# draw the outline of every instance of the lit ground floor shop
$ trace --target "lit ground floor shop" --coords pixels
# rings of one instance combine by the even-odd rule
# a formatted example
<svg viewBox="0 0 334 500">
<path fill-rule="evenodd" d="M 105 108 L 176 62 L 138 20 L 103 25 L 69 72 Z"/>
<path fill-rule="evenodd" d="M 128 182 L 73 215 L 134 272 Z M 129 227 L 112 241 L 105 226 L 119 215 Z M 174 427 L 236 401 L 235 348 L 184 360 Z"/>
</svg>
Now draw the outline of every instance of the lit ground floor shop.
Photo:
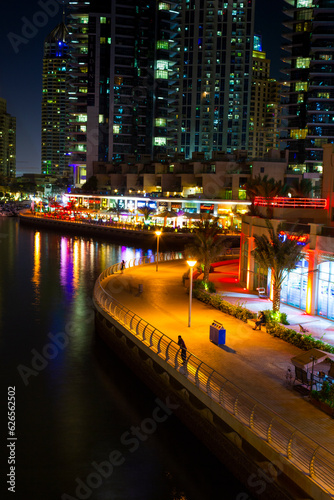
<svg viewBox="0 0 334 500">
<path fill-rule="evenodd" d="M 316 224 L 306 224 L 286 223 L 286 231 L 282 232 L 282 238 L 297 238 L 303 249 L 303 257 L 298 263 L 295 269 L 286 275 L 281 292 L 281 302 L 301 309 L 309 314 L 318 315 L 334 321 L 334 237 L 322 236 L 322 225 Z M 260 235 L 267 232 L 265 220 L 260 218 L 245 216 L 242 225 L 241 243 L 240 278 L 241 284 L 249 290 L 255 290 L 260 287 L 265 289 L 269 297 L 272 293 L 271 286 L 271 273 L 259 267 L 253 256 L 253 251 L 255 247 L 254 235 Z M 282 221 L 271 220 L 274 228 Z"/>
</svg>

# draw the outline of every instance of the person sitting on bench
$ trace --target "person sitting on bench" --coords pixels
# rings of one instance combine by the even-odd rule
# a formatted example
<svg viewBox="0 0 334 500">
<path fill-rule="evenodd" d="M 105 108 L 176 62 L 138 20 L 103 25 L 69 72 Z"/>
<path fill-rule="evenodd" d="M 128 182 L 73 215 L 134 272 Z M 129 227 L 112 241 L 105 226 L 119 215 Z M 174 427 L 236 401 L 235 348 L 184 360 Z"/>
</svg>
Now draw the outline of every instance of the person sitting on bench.
<svg viewBox="0 0 334 500">
<path fill-rule="evenodd" d="M 263 311 L 260 311 L 258 315 L 258 318 L 256 322 L 255 323 L 255 327 L 252 329 L 255 330 L 259 327 L 259 330 L 261 330 L 261 326 L 265 324 L 266 322 L 265 315 Z"/>
</svg>

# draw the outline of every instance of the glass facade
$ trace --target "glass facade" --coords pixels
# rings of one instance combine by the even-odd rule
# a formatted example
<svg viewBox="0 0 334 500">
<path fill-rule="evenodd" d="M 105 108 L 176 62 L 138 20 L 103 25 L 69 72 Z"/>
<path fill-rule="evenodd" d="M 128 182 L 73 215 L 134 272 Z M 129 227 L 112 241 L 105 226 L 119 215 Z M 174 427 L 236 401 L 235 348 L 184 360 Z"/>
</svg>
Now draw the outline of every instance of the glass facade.
<svg viewBox="0 0 334 500">
<path fill-rule="evenodd" d="M 334 321 L 334 261 L 328 261 L 320 264 L 319 267 L 318 299 L 318 314 Z"/>
<path fill-rule="evenodd" d="M 297 267 L 287 275 L 283 283 L 281 293 L 281 302 L 290 305 L 297 307 L 304 310 L 306 309 L 307 288 L 308 276 L 308 260 L 302 259 L 297 265 Z"/>
</svg>

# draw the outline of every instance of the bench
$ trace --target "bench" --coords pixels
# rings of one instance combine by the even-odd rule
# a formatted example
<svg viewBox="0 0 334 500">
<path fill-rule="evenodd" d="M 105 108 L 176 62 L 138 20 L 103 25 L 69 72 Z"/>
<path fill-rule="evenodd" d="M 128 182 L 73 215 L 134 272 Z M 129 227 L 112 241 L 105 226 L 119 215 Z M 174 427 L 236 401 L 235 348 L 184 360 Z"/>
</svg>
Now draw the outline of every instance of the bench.
<svg viewBox="0 0 334 500">
<path fill-rule="evenodd" d="M 258 291 L 258 296 L 259 298 L 263 298 L 267 299 L 268 297 L 267 292 L 266 294 L 266 289 L 264 287 L 260 287 L 255 289 Z"/>
<path fill-rule="evenodd" d="M 255 324 L 257 320 L 255 319 L 247 319 L 247 324 L 248 324 L 254 328 L 255 328 Z M 263 324 L 261 326 L 261 331 L 266 332 L 267 332 L 266 326 L 267 325 Z"/>
</svg>

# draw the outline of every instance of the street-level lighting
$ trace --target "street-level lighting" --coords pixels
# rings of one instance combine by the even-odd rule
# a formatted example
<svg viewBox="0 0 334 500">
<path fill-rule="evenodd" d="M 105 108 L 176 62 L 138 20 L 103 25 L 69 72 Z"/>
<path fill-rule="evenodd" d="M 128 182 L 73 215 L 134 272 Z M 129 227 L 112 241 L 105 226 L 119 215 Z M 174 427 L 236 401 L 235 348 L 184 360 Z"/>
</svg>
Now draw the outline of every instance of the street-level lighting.
<svg viewBox="0 0 334 500">
<path fill-rule="evenodd" d="M 159 238 L 162 232 L 160 230 L 156 230 L 158 231 L 155 231 L 155 233 L 157 237 L 157 249 L 156 266 L 156 271 L 158 271 L 159 255 Z"/>
<path fill-rule="evenodd" d="M 197 262 L 196 260 L 187 260 L 187 264 L 189 265 L 190 269 L 190 278 L 189 297 L 189 310 L 188 323 L 188 327 L 192 326 L 191 325 L 191 314 L 192 296 L 192 287 L 193 273 L 193 269 Z"/>
</svg>

